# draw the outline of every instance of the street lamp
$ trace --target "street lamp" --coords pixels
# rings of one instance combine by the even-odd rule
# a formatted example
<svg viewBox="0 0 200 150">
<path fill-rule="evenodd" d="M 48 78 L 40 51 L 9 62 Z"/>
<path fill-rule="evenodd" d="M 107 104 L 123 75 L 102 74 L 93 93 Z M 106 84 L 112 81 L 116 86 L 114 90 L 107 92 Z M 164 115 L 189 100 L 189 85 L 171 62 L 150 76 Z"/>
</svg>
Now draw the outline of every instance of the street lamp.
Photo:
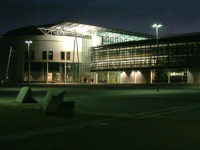
<svg viewBox="0 0 200 150">
<path fill-rule="evenodd" d="M 162 25 L 160 24 L 155 24 L 151 27 L 156 28 L 156 62 L 157 74 L 158 72 L 158 28 L 162 27 Z M 158 86 L 158 78 L 157 81 L 157 93 L 159 91 Z"/>
<path fill-rule="evenodd" d="M 158 24 L 155 24 L 151 27 L 156 28 L 156 43 L 158 47 L 158 28 L 162 27 L 162 25 L 160 24 L 156 25 Z"/>
<path fill-rule="evenodd" d="M 25 42 L 28 46 L 28 86 L 30 83 L 30 52 L 29 47 L 30 49 L 30 43 L 31 45 L 32 41 L 25 41 Z"/>
</svg>

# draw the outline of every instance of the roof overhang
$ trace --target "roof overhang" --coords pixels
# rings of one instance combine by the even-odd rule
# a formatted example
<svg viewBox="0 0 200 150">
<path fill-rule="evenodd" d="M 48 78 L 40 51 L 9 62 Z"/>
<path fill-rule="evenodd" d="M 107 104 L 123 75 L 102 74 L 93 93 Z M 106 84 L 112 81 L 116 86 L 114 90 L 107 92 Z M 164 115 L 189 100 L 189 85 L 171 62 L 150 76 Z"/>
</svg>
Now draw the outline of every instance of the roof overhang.
<svg viewBox="0 0 200 150">
<path fill-rule="evenodd" d="M 122 34 L 131 36 L 135 36 L 147 38 L 153 38 L 154 36 L 143 34 L 131 32 L 129 31 L 119 30 L 108 28 L 95 26 L 83 24 L 76 23 L 70 22 L 63 22 L 56 25 L 54 25 L 47 27 L 41 27 L 37 28 L 39 29 L 44 33 L 42 34 L 49 35 L 56 35 L 71 36 L 86 37 L 90 37 L 93 35 L 98 35 L 99 33 L 106 32 L 120 34 Z"/>
</svg>

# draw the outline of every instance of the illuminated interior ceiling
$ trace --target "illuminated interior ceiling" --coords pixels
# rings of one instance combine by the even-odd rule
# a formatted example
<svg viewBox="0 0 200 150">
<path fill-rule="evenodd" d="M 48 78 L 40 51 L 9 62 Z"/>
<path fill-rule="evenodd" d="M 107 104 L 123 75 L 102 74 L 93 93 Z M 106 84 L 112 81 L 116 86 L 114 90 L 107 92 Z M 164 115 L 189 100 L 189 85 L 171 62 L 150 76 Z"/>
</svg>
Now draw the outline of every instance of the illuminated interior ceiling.
<svg viewBox="0 0 200 150">
<path fill-rule="evenodd" d="M 101 27 L 89 25 L 76 23 L 70 22 L 62 22 L 62 23 L 55 25 L 54 25 L 47 27 L 41 27 L 37 28 L 40 29 L 43 33 L 45 35 L 50 35 L 69 36 L 74 36 L 78 37 L 91 38 L 92 35 L 100 36 L 103 37 L 104 42 L 105 40 L 104 44 L 108 44 L 122 42 L 129 41 L 133 41 L 149 39 L 153 38 L 154 36 L 126 31 L 113 29 Z"/>
</svg>

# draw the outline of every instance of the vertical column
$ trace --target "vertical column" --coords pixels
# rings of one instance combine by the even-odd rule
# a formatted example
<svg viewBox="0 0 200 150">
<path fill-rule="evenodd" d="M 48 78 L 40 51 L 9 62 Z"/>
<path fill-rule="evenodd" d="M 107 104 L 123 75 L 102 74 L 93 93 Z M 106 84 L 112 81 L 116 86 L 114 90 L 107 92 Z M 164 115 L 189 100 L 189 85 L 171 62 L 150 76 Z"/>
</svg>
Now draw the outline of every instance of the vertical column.
<svg viewBox="0 0 200 150">
<path fill-rule="evenodd" d="M 66 63 L 64 63 L 64 83 L 66 83 Z"/>
<path fill-rule="evenodd" d="M 47 65 L 46 69 L 47 67 L 47 73 L 46 75 L 47 77 L 46 76 L 47 82 L 48 83 L 48 63 L 47 61 Z"/>
<path fill-rule="evenodd" d="M 188 71 L 188 83 L 194 83 L 193 71 L 191 67 Z"/>
<path fill-rule="evenodd" d="M 120 70 L 119 75 L 119 82 L 121 85 L 122 81 L 122 72 Z"/>
<path fill-rule="evenodd" d="M 98 83 L 98 73 L 95 73 L 95 83 Z"/>
<path fill-rule="evenodd" d="M 170 70 L 168 70 L 168 83 L 170 83 Z"/>
<path fill-rule="evenodd" d="M 109 72 L 107 72 L 107 83 L 109 83 Z"/>
</svg>

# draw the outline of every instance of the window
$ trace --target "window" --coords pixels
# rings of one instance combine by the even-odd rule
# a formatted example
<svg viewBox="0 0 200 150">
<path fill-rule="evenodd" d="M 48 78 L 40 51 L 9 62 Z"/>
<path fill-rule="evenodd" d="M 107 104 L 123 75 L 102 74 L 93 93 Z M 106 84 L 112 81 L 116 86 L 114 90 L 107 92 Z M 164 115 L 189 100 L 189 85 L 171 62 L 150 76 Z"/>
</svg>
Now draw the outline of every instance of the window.
<svg viewBox="0 0 200 150">
<path fill-rule="evenodd" d="M 61 60 L 65 60 L 65 52 L 61 52 Z"/>
<path fill-rule="evenodd" d="M 42 59 L 45 60 L 47 59 L 47 51 L 42 51 Z"/>
<path fill-rule="evenodd" d="M 66 59 L 69 60 L 70 60 L 70 52 L 67 52 L 66 55 Z"/>
<path fill-rule="evenodd" d="M 33 60 L 34 60 L 34 51 L 30 51 L 30 59 Z"/>
<path fill-rule="evenodd" d="M 49 59 L 49 60 L 53 60 L 53 51 L 49 51 L 49 54 L 48 52 L 49 55 L 48 54 Z"/>
</svg>

